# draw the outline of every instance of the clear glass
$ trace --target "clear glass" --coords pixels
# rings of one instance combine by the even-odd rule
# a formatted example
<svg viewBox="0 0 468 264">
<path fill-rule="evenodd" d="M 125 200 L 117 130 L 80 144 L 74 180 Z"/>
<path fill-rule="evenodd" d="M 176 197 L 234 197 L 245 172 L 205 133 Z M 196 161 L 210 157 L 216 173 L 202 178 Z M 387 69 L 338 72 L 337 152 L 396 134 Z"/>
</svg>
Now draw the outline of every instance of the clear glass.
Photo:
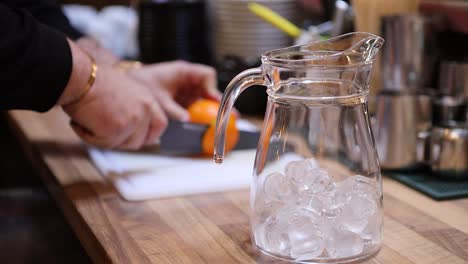
<svg viewBox="0 0 468 264">
<path fill-rule="evenodd" d="M 253 244 L 263 253 L 283 260 L 307 263 L 342 263 L 365 259 L 378 251 L 381 244 L 381 230 L 383 217 L 382 192 L 380 169 L 370 125 L 367 104 L 371 69 L 375 56 L 383 44 L 383 38 L 367 33 L 351 33 L 324 41 L 271 51 L 263 55 L 261 68 L 244 71 L 232 80 L 225 91 L 218 116 L 215 144 L 215 161 L 221 163 L 224 156 L 224 135 L 230 110 L 239 94 L 249 86 L 261 84 L 267 87 L 268 103 L 262 131 L 257 150 L 251 187 L 251 231 Z"/>
</svg>

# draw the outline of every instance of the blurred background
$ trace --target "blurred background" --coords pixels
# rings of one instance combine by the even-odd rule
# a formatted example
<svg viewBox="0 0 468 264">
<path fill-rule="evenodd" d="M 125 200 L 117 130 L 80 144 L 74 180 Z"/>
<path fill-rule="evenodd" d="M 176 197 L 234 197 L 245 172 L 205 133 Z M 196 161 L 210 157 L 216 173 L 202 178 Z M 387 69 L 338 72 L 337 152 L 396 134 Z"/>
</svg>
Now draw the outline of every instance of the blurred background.
<svg viewBox="0 0 468 264">
<path fill-rule="evenodd" d="M 467 124 L 468 64 L 468 0 L 347 0 L 259 0 L 255 1 L 233 0 L 144 0 L 136 1 L 114 0 L 62 0 L 63 8 L 72 25 L 87 35 L 93 37 L 121 58 L 151 63 L 180 59 L 212 65 L 218 72 L 219 89 L 222 91 L 233 77 L 243 70 L 260 65 L 261 54 L 269 50 L 306 42 L 323 39 L 354 31 L 366 31 L 383 36 L 386 42 L 374 72 L 369 106 L 373 116 L 373 128 L 382 168 L 390 170 L 414 169 L 420 166 L 423 161 L 430 162 L 432 171 L 441 173 L 449 178 L 463 178 L 467 176 L 468 128 Z M 44 190 L 35 173 L 20 152 L 7 128 L 0 128 L 4 159 L 0 158 L 0 165 L 5 175 L 0 183 L 0 212 L 3 230 L 0 245 L 0 252 L 25 252 L 51 263 L 60 263 L 74 259 L 79 263 L 85 263 L 89 260 L 53 202 Z M 262 116 L 266 105 L 265 87 L 250 88 L 238 98 L 236 105 L 240 112 L 247 115 Z M 274 26 L 248 8 L 248 2 L 255 2 L 271 9 L 297 27 L 296 33 L 287 32 L 278 25 Z M 45 211 L 39 220 L 31 218 L 37 210 Z M 17 155 L 16 159 L 6 159 L 13 155 Z M 9 263 L 24 263 L 20 260 Z"/>
</svg>

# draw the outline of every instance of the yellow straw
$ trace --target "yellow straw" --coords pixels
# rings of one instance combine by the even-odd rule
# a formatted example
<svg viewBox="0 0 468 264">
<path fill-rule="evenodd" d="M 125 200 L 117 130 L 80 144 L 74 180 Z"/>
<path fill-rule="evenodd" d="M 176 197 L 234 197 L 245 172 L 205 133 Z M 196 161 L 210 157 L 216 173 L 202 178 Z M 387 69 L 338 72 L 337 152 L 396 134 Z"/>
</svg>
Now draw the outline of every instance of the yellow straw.
<svg viewBox="0 0 468 264">
<path fill-rule="evenodd" d="M 261 5 L 257 3 L 248 3 L 249 10 L 261 18 L 270 23 L 284 32 L 292 37 L 296 38 L 300 36 L 302 30 L 300 29 L 289 21 L 284 18 L 269 8 L 265 6 Z"/>
</svg>

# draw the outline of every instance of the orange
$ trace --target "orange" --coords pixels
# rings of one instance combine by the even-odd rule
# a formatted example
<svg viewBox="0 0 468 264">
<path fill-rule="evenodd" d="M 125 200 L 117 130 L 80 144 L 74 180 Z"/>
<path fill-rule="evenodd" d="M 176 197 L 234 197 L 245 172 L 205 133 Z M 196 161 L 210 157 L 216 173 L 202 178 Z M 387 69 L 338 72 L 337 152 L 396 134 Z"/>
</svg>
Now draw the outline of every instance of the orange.
<svg viewBox="0 0 468 264">
<path fill-rule="evenodd" d="M 203 154 L 208 155 L 212 155 L 214 150 L 214 143 L 215 129 L 217 114 L 219 107 L 219 102 L 213 100 L 205 99 L 200 99 L 195 102 L 188 107 L 188 111 L 190 115 L 190 121 L 194 123 L 209 124 L 209 127 L 205 133 L 202 140 L 202 148 Z M 239 136 L 239 132 L 236 126 L 236 120 L 235 116 L 231 113 L 228 125 L 225 140 L 225 151 L 228 152 L 232 150 L 238 142 Z"/>
<path fill-rule="evenodd" d="M 199 99 L 190 105 L 187 109 L 190 115 L 190 121 L 194 123 L 209 124 L 214 120 L 216 120 L 217 114 L 219 107 L 219 102 L 213 100 L 205 99 Z"/>
</svg>

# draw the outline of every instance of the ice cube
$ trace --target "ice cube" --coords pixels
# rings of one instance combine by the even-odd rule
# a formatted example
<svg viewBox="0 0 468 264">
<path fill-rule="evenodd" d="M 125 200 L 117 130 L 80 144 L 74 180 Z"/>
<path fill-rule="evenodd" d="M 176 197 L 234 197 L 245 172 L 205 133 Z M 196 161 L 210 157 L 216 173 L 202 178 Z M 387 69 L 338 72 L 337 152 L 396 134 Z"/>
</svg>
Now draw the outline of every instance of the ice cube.
<svg viewBox="0 0 468 264">
<path fill-rule="evenodd" d="M 289 225 L 288 232 L 289 237 L 291 245 L 291 257 L 300 260 L 305 260 L 315 258 L 322 254 L 323 250 L 325 246 L 324 234 L 322 231 L 321 225 L 316 221 L 320 221 L 320 218 L 311 218 L 305 215 L 299 215 L 299 217 L 296 217 L 295 221 Z"/>
<path fill-rule="evenodd" d="M 368 217 L 368 222 L 364 229 L 360 232 L 360 234 L 362 238 L 367 240 L 371 240 L 372 243 L 380 243 L 381 237 L 381 230 L 383 218 L 382 212 L 381 214 L 380 211 L 377 211 Z"/>
<path fill-rule="evenodd" d="M 334 258 L 350 257 L 361 253 L 366 245 L 380 243 L 382 214 L 380 208 L 379 192 L 375 180 L 359 175 L 351 176 L 342 182 L 334 183 L 326 171 L 319 168 L 315 160 L 291 161 L 286 167 L 285 174 L 273 173 L 269 175 L 256 187 L 255 202 L 253 206 L 255 213 L 253 219 L 255 228 L 254 232 L 256 244 L 268 252 L 284 256 L 289 256 L 299 261 L 304 261 L 328 255 Z"/>
<path fill-rule="evenodd" d="M 314 212 L 310 211 L 306 208 L 300 206 L 302 205 L 297 205 L 294 203 L 289 203 L 277 211 L 276 217 L 282 221 L 286 222 L 290 225 L 301 225 L 306 222 L 315 224 L 318 227 L 321 223 L 320 215 L 319 215 Z"/>
<path fill-rule="evenodd" d="M 322 202 L 322 208 L 324 216 L 325 216 L 333 220 L 341 213 L 342 208 L 344 205 L 344 203 L 339 201 L 338 197 L 340 193 L 335 190 L 337 189 L 333 189 L 332 191 L 322 193 L 320 199 Z"/>
<path fill-rule="evenodd" d="M 290 242 L 288 234 L 288 224 L 280 219 L 276 217 L 272 217 L 265 222 L 265 223 L 257 225 L 255 232 L 254 230 L 256 244 L 265 250 L 272 253 L 281 255 L 288 256 L 291 248 Z"/>
<path fill-rule="evenodd" d="M 364 229 L 368 223 L 369 217 L 376 212 L 376 206 L 374 202 L 365 195 L 356 194 L 352 194 L 349 200 L 343 208 L 340 214 L 337 219 L 337 222 L 351 231 L 356 233 L 360 233 Z"/>
<path fill-rule="evenodd" d="M 375 194 L 376 192 L 372 185 L 370 180 L 362 176 L 352 176 L 337 184 L 337 186 L 334 198 L 335 207 L 339 208 L 339 212 L 337 218 L 337 223 L 342 226 L 353 232 L 358 233 L 362 232 L 364 228 L 368 225 L 369 217 L 373 214 L 378 211 L 377 203 Z"/>
<path fill-rule="evenodd" d="M 285 169 L 285 175 L 290 178 L 292 179 L 296 177 L 301 177 L 304 173 L 305 172 L 314 169 L 320 169 L 316 160 L 312 158 L 309 158 L 311 159 L 307 159 L 298 161 L 292 161 L 288 163 Z"/>
<path fill-rule="evenodd" d="M 263 222 L 267 219 L 271 217 L 276 215 L 279 210 L 284 206 L 284 204 L 276 201 L 268 201 L 264 199 L 256 199 L 256 201 L 253 206 L 255 214 L 254 216 L 260 221 Z"/>
<path fill-rule="evenodd" d="M 301 160 L 299 161 L 292 161 L 287 164 L 285 170 L 285 175 L 291 178 L 297 175 L 302 175 L 303 172 L 308 170 L 310 168 L 309 163 L 305 160 Z"/>
<path fill-rule="evenodd" d="M 327 238 L 326 245 L 326 249 L 329 256 L 335 258 L 351 257 L 359 254 L 363 251 L 364 243 L 361 237 L 357 234 L 345 229 L 333 228 L 330 232 L 329 236 Z"/>
<path fill-rule="evenodd" d="M 289 175 L 291 181 L 296 188 L 298 192 L 307 194 L 311 195 L 323 192 L 330 191 L 334 188 L 334 184 L 325 171 L 321 169 L 311 169 L 309 170 L 303 171 L 292 176 Z"/>
<path fill-rule="evenodd" d="M 364 193 L 368 195 L 372 195 L 373 199 L 377 199 L 379 195 L 377 195 L 378 191 L 377 185 L 375 181 L 367 177 L 366 177 L 359 175 L 353 175 L 355 176 L 350 176 L 345 179 L 345 180 L 338 183 L 337 184 L 337 188 L 341 189 L 346 193 L 352 192 L 359 193 Z"/>
<path fill-rule="evenodd" d="M 323 215 L 324 207 L 323 197 L 320 195 L 313 195 L 307 202 L 304 206 L 303 209 L 305 212 L 306 213 L 314 216 L 319 217 Z"/>
<path fill-rule="evenodd" d="M 333 206 L 337 208 L 346 205 L 351 197 L 352 191 L 352 182 L 350 181 L 344 180 L 346 181 L 339 182 L 336 184 L 335 191 L 333 194 Z"/>
<path fill-rule="evenodd" d="M 333 199 L 334 197 L 334 190 L 330 191 L 326 191 L 309 196 L 305 195 L 304 194 L 304 198 L 309 198 L 303 200 L 307 201 L 301 205 L 306 210 L 310 212 L 320 216 L 324 215 L 328 217 L 336 216 L 337 212 L 335 202 Z"/>
<path fill-rule="evenodd" d="M 281 173 L 273 173 L 268 175 L 265 180 L 263 184 L 263 191 L 265 195 L 265 198 L 270 200 L 277 201 L 286 202 L 293 193 L 293 188 L 291 183 L 287 177 Z"/>
<path fill-rule="evenodd" d="M 325 170 L 319 169 L 314 169 L 308 172 L 315 175 L 315 181 L 310 184 L 308 182 L 307 184 L 308 190 L 309 188 L 308 193 L 319 193 L 328 192 L 332 191 L 335 187 L 334 183 L 330 178 L 328 174 Z"/>
<path fill-rule="evenodd" d="M 307 161 L 310 168 L 312 169 L 316 169 L 320 168 L 320 167 L 317 160 L 313 158 L 310 158 L 305 161 Z"/>
</svg>

